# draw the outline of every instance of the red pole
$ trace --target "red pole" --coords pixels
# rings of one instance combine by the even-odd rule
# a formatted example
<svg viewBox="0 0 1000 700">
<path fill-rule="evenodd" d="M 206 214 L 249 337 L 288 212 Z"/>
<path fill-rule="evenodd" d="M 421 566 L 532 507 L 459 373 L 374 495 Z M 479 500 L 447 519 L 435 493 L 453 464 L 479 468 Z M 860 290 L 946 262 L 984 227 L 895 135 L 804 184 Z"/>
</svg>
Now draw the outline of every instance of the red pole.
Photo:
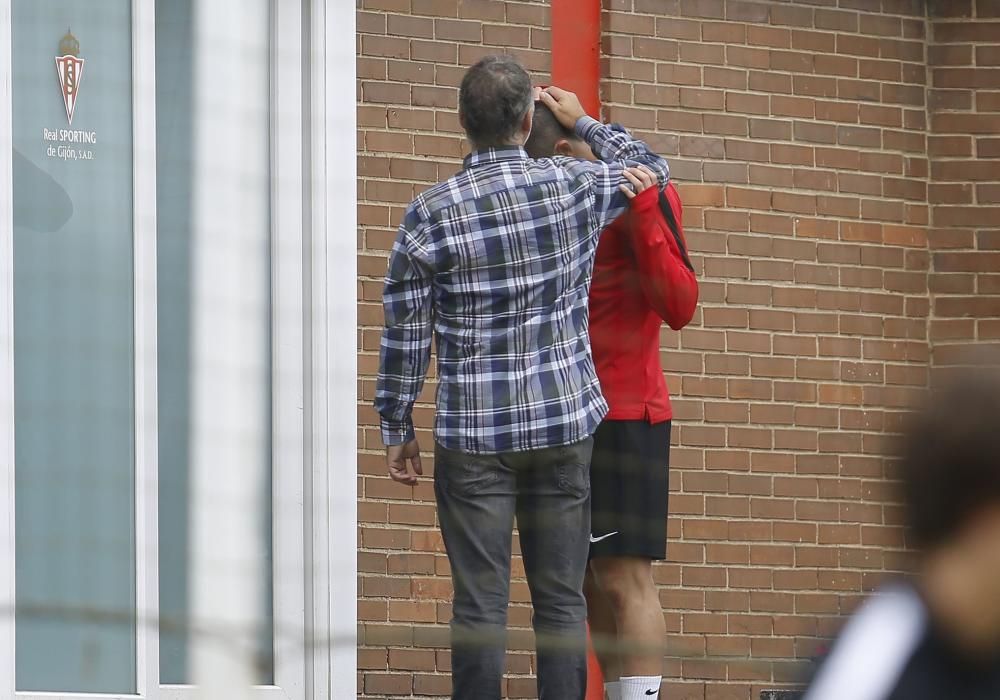
<svg viewBox="0 0 1000 700">
<path fill-rule="evenodd" d="M 551 0 L 551 28 L 552 84 L 576 93 L 588 115 L 601 119 L 600 85 L 601 0 Z M 588 677 L 587 700 L 604 700 L 603 679 L 588 633 Z"/>
<path fill-rule="evenodd" d="M 592 116 L 600 118 L 600 97 L 599 93 L 600 75 L 601 7 L 601 0 L 551 0 L 552 84 L 577 93 L 584 108 Z"/>
<path fill-rule="evenodd" d="M 604 700 L 603 676 L 596 656 L 593 649 L 588 630 L 588 675 L 586 700 Z"/>
</svg>

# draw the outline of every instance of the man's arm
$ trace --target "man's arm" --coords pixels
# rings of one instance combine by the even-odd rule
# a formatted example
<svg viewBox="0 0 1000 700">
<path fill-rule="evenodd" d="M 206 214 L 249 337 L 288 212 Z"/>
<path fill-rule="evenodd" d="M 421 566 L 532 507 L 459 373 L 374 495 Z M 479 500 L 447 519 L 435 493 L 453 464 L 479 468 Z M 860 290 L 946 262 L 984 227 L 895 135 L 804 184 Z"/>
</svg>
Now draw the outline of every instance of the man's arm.
<svg viewBox="0 0 1000 700">
<path fill-rule="evenodd" d="M 688 267 L 676 240 L 669 231 L 659 206 L 659 186 L 653 185 L 646 188 L 631 201 L 627 230 L 630 243 L 635 255 L 643 295 L 654 310 L 673 330 L 679 330 L 689 323 L 696 309 L 698 297 L 698 283 L 693 271 Z M 648 179 L 652 182 L 651 174 Z"/>
<path fill-rule="evenodd" d="M 604 124 L 585 114 L 574 125 L 575 132 L 590 145 L 595 154 L 605 163 L 617 164 L 621 167 L 643 165 L 656 174 L 661 185 L 665 184 L 669 177 L 669 168 L 666 160 L 651 151 L 643 141 L 634 138 L 619 124 Z"/>
<path fill-rule="evenodd" d="M 381 417 L 382 442 L 389 448 L 391 474 L 400 481 L 409 482 L 392 472 L 393 459 L 399 459 L 400 446 L 409 445 L 415 438 L 411 415 L 413 405 L 422 388 L 429 363 L 432 334 L 432 276 L 427 260 L 426 249 L 418 242 L 424 229 L 412 207 L 404 219 L 390 257 L 383 295 L 385 321 L 380 350 L 380 366 L 374 405 Z M 405 457 L 412 460 L 414 448 L 405 449 Z M 414 466 L 420 465 L 418 455 Z"/>
<path fill-rule="evenodd" d="M 605 125 L 586 115 L 575 94 L 550 86 L 539 96 L 563 127 L 574 129 L 579 136 L 586 141 L 600 161 L 576 161 L 566 167 L 572 173 L 586 174 L 593 178 L 595 193 L 595 213 L 602 229 L 625 210 L 628 204 L 628 198 L 619 186 L 627 183 L 623 175 L 625 168 L 643 165 L 655 174 L 660 186 L 664 185 L 669 179 L 669 167 L 666 160 L 651 151 L 645 143 L 633 137 L 619 125 Z"/>
</svg>

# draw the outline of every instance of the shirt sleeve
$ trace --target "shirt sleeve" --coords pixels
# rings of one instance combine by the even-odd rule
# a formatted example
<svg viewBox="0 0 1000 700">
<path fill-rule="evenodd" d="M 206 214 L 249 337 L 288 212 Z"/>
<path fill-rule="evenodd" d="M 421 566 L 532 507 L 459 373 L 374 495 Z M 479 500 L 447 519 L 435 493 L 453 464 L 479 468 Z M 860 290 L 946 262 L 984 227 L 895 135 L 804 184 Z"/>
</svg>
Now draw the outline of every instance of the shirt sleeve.
<svg viewBox="0 0 1000 700">
<path fill-rule="evenodd" d="M 407 212 L 390 256 L 383 294 L 385 325 L 380 344 L 380 365 L 374 405 L 381 418 L 382 439 L 386 446 L 402 444 L 415 437 L 411 415 L 413 405 L 423 386 L 429 364 L 432 335 L 432 275 L 427 248 L 420 240 L 424 229 L 412 208 Z"/>
<path fill-rule="evenodd" d="M 581 171 L 592 177 L 595 194 L 595 211 L 600 231 L 627 209 L 630 200 L 618 187 L 626 181 L 623 174 L 624 168 L 644 165 L 655 173 L 661 187 L 669 180 L 669 167 L 666 160 L 653 152 L 643 141 L 633 138 L 622 126 L 604 124 L 588 116 L 583 116 L 577 121 L 575 132 L 585 140 L 600 160 L 596 161 L 576 161 L 568 166 L 570 170 Z"/>
<path fill-rule="evenodd" d="M 694 315 L 698 299 L 698 284 L 694 273 L 687 265 L 679 244 L 670 231 L 659 206 L 659 188 L 649 187 L 632 200 L 629 215 L 628 238 L 636 259 L 641 287 L 646 300 L 659 316 L 674 330 L 679 330 L 688 324 Z"/>
</svg>

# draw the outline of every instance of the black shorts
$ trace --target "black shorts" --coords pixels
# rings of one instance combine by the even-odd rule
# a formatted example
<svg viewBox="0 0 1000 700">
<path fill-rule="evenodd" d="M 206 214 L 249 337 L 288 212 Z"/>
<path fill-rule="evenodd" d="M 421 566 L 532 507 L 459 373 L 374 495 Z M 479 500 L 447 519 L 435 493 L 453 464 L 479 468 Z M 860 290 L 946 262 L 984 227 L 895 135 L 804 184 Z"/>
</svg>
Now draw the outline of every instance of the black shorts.
<svg viewBox="0 0 1000 700">
<path fill-rule="evenodd" d="M 640 420 L 623 421 L 605 420 L 595 432 L 591 472 L 591 505 L 592 513 L 590 558 L 630 556 L 661 560 L 666 558 L 667 520 L 669 488 L 669 458 L 671 427 L 670 421 L 653 424 Z"/>
</svg>

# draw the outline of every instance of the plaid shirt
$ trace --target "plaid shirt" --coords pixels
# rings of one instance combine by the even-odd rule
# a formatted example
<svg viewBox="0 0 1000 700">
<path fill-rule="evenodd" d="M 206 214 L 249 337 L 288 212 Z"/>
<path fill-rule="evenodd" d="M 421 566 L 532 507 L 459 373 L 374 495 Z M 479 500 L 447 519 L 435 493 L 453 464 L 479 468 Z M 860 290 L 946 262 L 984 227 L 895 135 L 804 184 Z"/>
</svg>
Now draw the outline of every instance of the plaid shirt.
<svg viewBox="0 0 1000 700">
<path fill-rule="evenodd" d="M 575 131 L 588 142 L 601 161 L 592 162 L 563 157 L 532 161 L 521 147 L 489 148 L 468 155 L 462 171 L 418 196 L 407 209 L 391 254 L 383 295 L 385 319 L 375 405 L 382 418 L 382 437 L 387 446 L 413 439 L 412 406 L 421 391 L 430 358 L 432 332 L 436 336 L 438 381 L 435 439 L 446 448 L 484 454 L 530 450 L 575 443 L 591 435 L 607 411 L 590 352 L 588 329 L 588 293 L 599 232 L 625 209 L 629 201 L 619 189 L 626 165 L 645 164 L 665 183 L 669 175 L 667 163 L 620 128 L 582 116 Z"/>
</svg>

